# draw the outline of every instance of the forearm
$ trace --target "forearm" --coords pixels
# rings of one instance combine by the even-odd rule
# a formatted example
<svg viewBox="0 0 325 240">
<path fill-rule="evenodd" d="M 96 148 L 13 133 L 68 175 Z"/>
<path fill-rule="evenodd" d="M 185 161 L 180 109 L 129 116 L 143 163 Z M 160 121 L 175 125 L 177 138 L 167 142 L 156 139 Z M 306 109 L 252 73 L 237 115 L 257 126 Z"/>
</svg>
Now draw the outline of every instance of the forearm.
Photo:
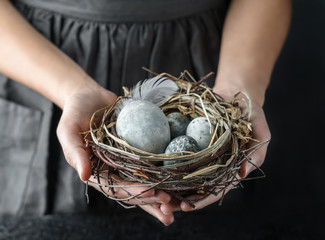
<svg viewBox="0 0 325 240">
<path fill-rule="evenodd" d="M 96 85 L 96 83 L 72 60 L 33 28 L 7 0 L 0 0 L 0 72 L 40 93 L 53 102 L 62 108 L 66 99 L 73 90 L 79 86 Z"/>
<path fill-rule="evenodd" d="M 288 31 L 291 15 L 291 0 L 233 0 L 231 4 L 225 21 L 222 39 L 218 72 L 214 89 L 222 89 L 231 87 L 237 89 L 245 91 L 257 102 L 263 106 L 265 91 L 268 85 L 275 62 L 280 52 Z"/>
</svg>

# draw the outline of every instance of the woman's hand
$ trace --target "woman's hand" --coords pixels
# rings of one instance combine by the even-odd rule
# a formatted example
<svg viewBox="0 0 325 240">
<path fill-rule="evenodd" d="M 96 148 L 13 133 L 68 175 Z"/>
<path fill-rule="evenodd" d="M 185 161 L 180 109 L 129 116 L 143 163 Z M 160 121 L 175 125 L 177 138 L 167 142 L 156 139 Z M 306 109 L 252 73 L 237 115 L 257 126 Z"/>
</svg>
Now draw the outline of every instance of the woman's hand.
<svg viewBox="0 0 325 240">
<path fill-rule="evenodd" d="M 114 103 L 117 97 L 115 94 L 101 87 L 91 79 L 88 81 L 83 81 L 83 84 L 75 86 L 71 93 L 65 98 L 63 106 L 63 111 L 57 130 L 57 134 L 65 156 L 69 164 L 76 169 L 82 181 L 88 180 L 91 174 L 91 164 L 89 158 L 89 153 L 86 149 L 81 133 L 89 130 L 89 124 L 92 114 L 99 109 Z"/>
<path fill-rule="evenodd" d="M 115 180 L 114 185 L 124 186 L 122 187 L 113 187 L 115 188 L 102 187 L 102 190 L 97 184 L 97 179 L 93 176 L 90 177 L 89 185 L 95 188 L 99 191 L 103 191 L 111 197 L 115 198 L 122 199 L 130 198 L 130 195 L 138 197 L 133 198 L 129 200 L 123 201 L 124 204 L 128 204 L 135 205 L 141 208 L 150 214 L 155 217 L 166 226 L 170 225 L 174 220 L 173 213 L 163 213 L 160 208 L 161 204 L 164 204 L 168 206 L 171 200 L 171 196 L 165 192 L 161 190 L 151 189 L 149 191 L 147 186 L 139 186 L 142 184 L 138 183 L 128 182 L 123 180 L 115 174 L 109 174 Z M 101 184 L 107 185 L 109 184 L 104 175 L 101 179 Z"/>
<path fill-rule="evenodd" d="M 270 139 L 270 132 L 262 109 L 265 91 L 269 82 L 273 67 L 283 45 L 289 26 L 291 15 L 291 0 L 269 0 L 265 1 L 253 0 L 232 0 L 229 7 L 223 27 L 221 44 L 218 68 L 217 79 L 214 91 L 223 96 L 227 101 L 238 91 L 244 91 L 248 93 L 252 99 L 253 106 L 251 119 L 253 130 L 253 137 L 261 142 Z M 194 210 L 184 202 L 180 203 L 174 199 L 168 206 L 162 205 L 161 210 L 166 213 L 181 209 L 185 211 Z M 253 163 L 259 166 L 263 163 L 265 157 L 267 144 L 251 155 Z M 218 200 L 222 196 L 211 196 L 200 202 L 195 204 L 197 209 L 202 208 Z M 255 168 L 250 164 L 244 163 L 239 177 L 245 177 Z M 195 199 L 200 196 L 194 195 L 187 198 Z"/>
<path fill-rule="evenodd" d="M 254 96 L 250 96 L 252 97 L 252 112 L 250 121 L 252 124 L 252 137 L 258 141 L 258 143 L 252 142 L 248 147 L 248 148 L 252 147 L 257 144 L 270 140 L 270 133 L 268 125 L 265 118 L 264 112 L 262 108 L 262 104 L 259 100 L 255 100 Z M 208 197 L 194 204 L 196 208 L 193 208 L 185 202 L 181 202 L 174 199 L 167 205 L 162 203 L 161 210 L 165 213 L 170 213 L 179 210 L 187 211 L 191 211 L 201 209 L 217 201 L 221 198 L 224 193 L 222 191 L 216 196 L 212 194 Z M 247 177 L 247 175 L 255 169 L 255 165 L 260 167 L 264 161 L 266 154 L 268 144 L 265 144 L 256 151 L 250 156 L 253 165 L 246 161 L 242 163 L 240 173 L 235 176 L 239 179 Z M 238 92 L 242 90 L 237 88 L 221 88 L 215 87 L 214 91 L 223 97 L 226 101 L 230 102 L 233 96 Z M 192 195 L 185 198 L 188 200 L 192 200 L 199 199 L 203 197 L 202 195 Z M 230 190 L 228 189 L 224 192 L 226 193 Z"/>
<path fill-rule="evenodd" d="M 89 124 L 92 114 L 97 110 L 106 106 L 114 103 L 117 97 L 115 94 L 101 87 L 91 79 L 81 81 L 84 83 L 75 86 L 73 91 L 65 98 L 63 108 L 63 113 L 57 129 L 57 134 L 65 156 L 69 164 L 76 169 L 82 181 L 87 181 L 90 177 L 90 180 L 97 181 L 91 175 L 90 150 L 86 148 L 81 133 L 89 130 Z M 170 195 L 162 191 L 152 189 L 140 195 L 137 199 L 131 200 L 125 203 L 137 205 L 147 212 L 159 219 L 163 224 L 168 225 L 172 223 L 174 219 L 173 214 L 163 214 L 160 209 L 160 204 L 164 202 L 167 206 L 171 198 Z M 134 195 L 137 195 L 149 187 L 142 186 L 144 187 L 128 187 L 124 189 Z M 127 193 L 120 188 L 115 188 L 115 196 L 119 198 L 124 198 L 129 197 Z M 126 182 L 121 180 L 117 183 L 120 185 L 140 185 L 130 182 Z M 112 192 L 108 191 L 108 187 L 104 189 L 108 195 L 113 196 Z M 90 185 L 100 190 L 98 186 L 95 184 L 90 183 Z M 118 175 L 113 178 L 118 179 Z"/>
</svg>

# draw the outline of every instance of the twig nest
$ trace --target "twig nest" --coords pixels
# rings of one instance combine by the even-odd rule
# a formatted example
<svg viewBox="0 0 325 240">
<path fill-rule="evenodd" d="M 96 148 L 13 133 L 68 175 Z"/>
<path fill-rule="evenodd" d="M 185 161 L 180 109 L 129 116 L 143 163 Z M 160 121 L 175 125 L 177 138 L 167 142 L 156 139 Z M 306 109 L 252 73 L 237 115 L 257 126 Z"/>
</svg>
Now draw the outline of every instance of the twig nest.
<svg viewBox="0 0 325 240">
<path fill-rule="evenodd" d="M 169 114 L 168 113 L 167 118 L 169 123 L 171 134 L 171 138 L 173 139 L 179 136 L 185 135 L 186 133 L 187 126 L 189 125 L 190 121 L 187 116 L 179 112 L 174 112 Z"/>
<path fill-rule="evenodd" d="M 161 84 L 151 81 L 145 82 L 146 86 L 138 84 L 138 91 L 132 95 L 129 90 L 125 88 L 125 97 L 119 97 L 115 104 L 94 113 L 90 123 L 90 130 L 91 140 L 88 140 L 94 153 L 93 162 L 93 173 L 98 180 L 97 184 L 108 187 L 110 189 L 121 187 L 118 182 L 110 173 L 116 174 L 125 181 L 141 183 L 152 188 L 163 190 L 178 199 L 186 201 L 190 205 L 207 197 L 211 194 L 217 194 L 225 191 L 235 183 L 239 181 L 236 176 L 240 169 L 241 164 L 245 161 L 250 161 L 249 155 L 257 149 L 253 148 L 247 149 L 247 143 L 251 142 L 251 126 L 249 119 L 251 108 L 249 96 L 240 92 L 235 95 L 231 102 L 227 102 L 203 82 L 210 74 L 197 81 L 185 70 L 178 78 L 166 73 L 160 74 L 156 77 Z M 170 144 L 170 127 L 166 116 L 174 112 L 178 112 L 193 122 L 187 126 L 186 135 L 175 139 Z M 144 101 L 134 101 L 127 104 L 120 112 L 115 110 L 122 102 L 131 97 L 146 95 L 148 99 L 158 94 L 156 90 L 148 92 L 147 89 L 160 86 L 160 92 L 167 92 L 163 89 L 170 89 L 171 82 L 164 82 L 165 77 L 177 84 L 178 89 L 154 104 Z M 123 186 L 123 191 L 129 193 L 130 197 L 123 199 L 109 196 L 103 191 L 106 196 L 115 200 L 122 204 L 127 200 L 138 197 L 128 191 L 127 186 Z M 184 200 L 184 195 L 202 193 L 202 198 L 195 200 Z M 238 101 L 243 101 L 246 106 L 245 112 L 239 108 Z M 172 133 L 173 137 L 180 133 Z M 198 144 L 199 150 L 194 142 Z M 102 181 L 106 178 L 106 183 Z"/>
<path fill-rule="evenodd" d="M 198 145 L 201 150 L 207 148 L 211 142 L 212 136 L 211 132 L 213 132 L 213 127 L 211 127 L 211 122 L 209 125 L 209 122 L 207 118 L 203 117 L 200 117 L 193 119 L 189 124 L 186 130 L 186 135 L 191 137 L 196 140 L 196 141 Z"/>
<path fill-rule="evenodd" d="M 170 129 L 167 118 L 158 106 L 148 101 L 144 100 L 137 100 L 132 102 L 131 102 L 124 107 L 117 118 L 116 127 L 117 134 L 127 141 L 130 145 L 141 150 L 152 153 L 162 153 L 165 151 L 166 147 L 170 141 Z"/>
</svg>

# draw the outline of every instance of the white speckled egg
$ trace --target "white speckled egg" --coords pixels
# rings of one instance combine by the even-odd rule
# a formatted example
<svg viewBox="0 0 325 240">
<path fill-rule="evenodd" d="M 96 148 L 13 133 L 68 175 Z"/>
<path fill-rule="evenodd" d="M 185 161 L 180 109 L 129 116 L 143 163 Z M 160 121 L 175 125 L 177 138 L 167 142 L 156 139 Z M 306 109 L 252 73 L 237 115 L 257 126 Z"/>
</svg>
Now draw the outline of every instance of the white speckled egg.
<svg viewBox="0 0 325 240">
<path fill-rule="evenodd" d="M 190 136 L 195 139 L 199 146 L 201 150 L 207 147 L 208 147 L 212 137 L 210 133 L 210 126 L 207 119 L 204 117 L 199 117 L 194 119 L 193 119 L 188 126 L 186 131 L 186 135 L 189 136 Z"/>
<path fill-rule="evenodd" d="M 174 153 L 175 151 L 175 154 L 169 154 L 169 156 L 178 156 L 187 155 L 190 153 L 179 153 L 182 151 L 188 151 L 196 153 L 197 152 L 200 150 L 198 144 L 192 137 L 184 135 L 182 136 L 177 137 L 170 142 L 165 151 L 165 153 Z M 183 161 L 164 161 L 164 165 L 166 166 L 182 162 Z M 181 166 L 183 167 L 187 167 L 187 165 L 185 166 Z"/>
<path fill-rule="evenodd" d="M 160 108 L 156 105 L 148 101 L 144 100 L 137 100 L 127 104 L 122 110 L 119 115 L 117 121 L 116 126 L 117 134 L 123 138 L 132 146 L 147 152 L 154 153 L 163 153 L 166 147 L 170 141 L 170 128 L 166 117 Z"/>
<path fill-rule="evenodd" d="M 190 122 L 190 121 L 187 116 L 186 116 L 179 112 L 174 112 L 169 114 L 168 113 L 167 117 L 169 124 L 171 133 L 171 137 L 172 139 L 182 135 L 185 135 L 187 127 Z"/>
</svg>

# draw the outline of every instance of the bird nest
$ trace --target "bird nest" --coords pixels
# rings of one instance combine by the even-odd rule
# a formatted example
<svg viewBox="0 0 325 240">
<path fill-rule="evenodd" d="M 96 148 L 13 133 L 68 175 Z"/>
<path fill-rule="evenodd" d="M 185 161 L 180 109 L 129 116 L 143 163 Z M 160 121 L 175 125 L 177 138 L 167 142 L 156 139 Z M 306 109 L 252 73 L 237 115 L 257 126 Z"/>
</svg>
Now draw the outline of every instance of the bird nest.
<svg viewBox="0 0 325 240">
<path fill-rule="evenodd" d="M 196 153 L 191 153 L 181 156 L 173 156 L 169 154 L 155 154 L 146 152 L 131 146 L 116 134 L 116 119 L 115 108 L 121 100 L 129 96 L 130 91 L 124 87 L 125 97 L 119 97 L 113 105 L 97 111 L 93 115 L 90 122 L 90 130 L 91 140 L 86 140 L 91 147 L 94 154 L 91 159 L 93 168 L 93 174 L 98 181 L 91 183 L 99 185 L 105 196 L 116 201 L 125 207 L 130 207 L 124 204 L 128 200 L 139 197 L 140 194 L 133 195 L 127 190 L 128 186 L 121 186 L 113 175 L 117 175 L 123 180 L 137 183 L 141 186 L 148 186 L 147 191 L 153 188 L 162 190 L 194 207 L 193 203 L 201 200 L 212 194 L 216 195 L 220 193 L 224 194 L 227 189 L 236 187 L 239 181 L 238 174 L 242 163 L 250 160 L 249 156 L 257 147 L 248 149 L 247 144 L 253 141 L 251 135 L 252 129 L 249 120 L 251 112 L 251 105 L 249 96 L 241 92 L 237 93 L 230 102 L 226 102 L 222 97 L 215 93 L 207 85 L 205 81 L 212 73 L 197 81 L 185 70 L 178 78 L 164 72 L 156 75 L 167 77 L 175 81 L 179 88 L 177 93 L 161 101 L 158 105 L 165 114 L 178 111 L 192 119 L 202 116 L 208 119 L 212 138 L 208 147 Z M 115 194 L 114 188 L 121 188 L 129 194 L 128 198 L 120 199 Z M 186 200 L 185 197 L 190 194 L 201 194 L 202 198 L 194 200 Z M 175 164 L 164 166 L 162 161 L 176 161 L 180 161 Z M 241 100 L 243 104 L 245 111 L 238 106 Z M 105 189 L 112 192 L 110 196 Z"/>
</svg>

